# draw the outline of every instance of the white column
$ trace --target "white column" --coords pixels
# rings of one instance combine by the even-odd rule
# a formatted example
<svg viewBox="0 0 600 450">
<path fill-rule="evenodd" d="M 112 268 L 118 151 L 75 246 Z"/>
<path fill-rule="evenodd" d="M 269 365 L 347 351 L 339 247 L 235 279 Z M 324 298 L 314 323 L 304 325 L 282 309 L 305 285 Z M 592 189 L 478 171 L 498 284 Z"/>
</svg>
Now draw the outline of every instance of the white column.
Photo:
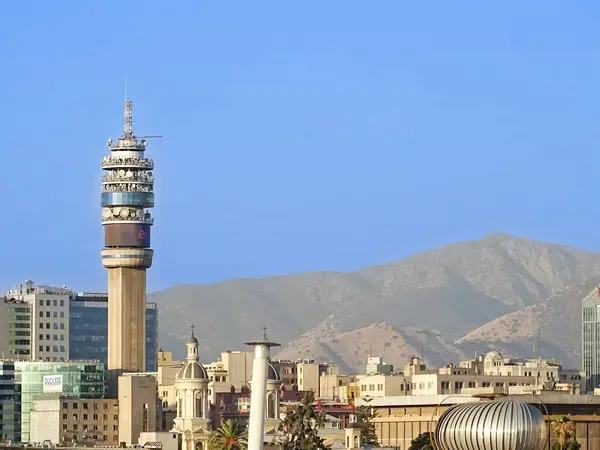
<svg viewBox="0 0 600 450">
<path fill-rule="evenodd" d="M 203 392 L 204 412 L 203 418 L 205 419 L 209 418 L 210 402 L 208 394 L 208 390 L 205 389 Z"/>
<path fill-rule="evenodd" d="M 251 393 L 248 445 L 248 450 L 263 450 L 264 438 L 265 406 L 268 364 L 270 351 L 268 346 L 259 344 L 254 347 L 254 355 L 252 376 Z"/>
</svg>

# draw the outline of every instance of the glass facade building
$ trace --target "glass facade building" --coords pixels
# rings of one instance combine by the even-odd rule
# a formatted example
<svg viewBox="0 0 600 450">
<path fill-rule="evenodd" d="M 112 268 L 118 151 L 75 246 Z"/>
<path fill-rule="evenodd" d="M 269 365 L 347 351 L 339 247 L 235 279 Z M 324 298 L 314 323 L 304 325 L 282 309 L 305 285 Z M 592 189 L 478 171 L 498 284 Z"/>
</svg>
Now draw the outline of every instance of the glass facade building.
<svg viewBox="0 0 600 450">
<path fill-rule="evenodd" d="M 79 397 L 85 399 L 103 398 L 106 392 L 106 369 L 104 363 L 96 361 L 78 362 L 35 362 L 15 361 L 14 365 L 15 401 L 15 417 L 20 423 L 20 436 L 15 436 L 15 440 L 26 443 L 30 438 L 30 413 L 35 399 L 43 394 L 51 392 L 57 392 L 63 395 Z M 51 385 L 45 378 L 49 376 L 53 376 Z"/>
<path fill-rule="evenodd" d="M 582 348 L 581 352 L 582 362 L 582 369 L 586 374 L 586 391 L 591 394 L 595 388 L 600 387 L 600 294 L 599 287 L 595 287 L 582 301 Z"/>
<path fill-rule="evenodd" d="M 11 441 L 15 442 L 20 434 L 19 422 L 15 418 L 15 391 L 14 366 L 14 362 L 8 362 L 0 361 L 0 442 Z"/>
<path fill-rule="evenodd" d="M 98 360 L 107 363 L 108 329 L 108 298 L 106 294 L 83 293 L 78 295 L 71 301 L 69 326 L 70 332 L 70 350 L 69 359 L 74 360 Z M 158 310 L 156 304 L 147 302 L 146 311 L 146 371 L 151 372 L 157 371 L 158 334 Z"/>
</svg>

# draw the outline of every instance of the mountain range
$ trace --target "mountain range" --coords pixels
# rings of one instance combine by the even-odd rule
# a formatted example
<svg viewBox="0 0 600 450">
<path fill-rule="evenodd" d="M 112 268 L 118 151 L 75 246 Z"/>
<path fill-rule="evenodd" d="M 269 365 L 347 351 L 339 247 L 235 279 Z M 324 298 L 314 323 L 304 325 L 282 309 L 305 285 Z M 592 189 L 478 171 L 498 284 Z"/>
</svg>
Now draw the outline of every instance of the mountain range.
<svg viewBox="0 0 600 450">
<path fill-rule="evenodd" d="M 514 357 L 549 357 L 561 359 L 566 367 L 579 367 L 581 300 L 600 280 L 600 254 L 563 246 L 496 233 L 477 241 L 451 244 L 401 260 L 348 273 L 325 271 L 251 279 L 236 279 L 208 285 L 179 285 L 150 295 L 149 300 L 157 303 L 159 310 L 159 340 L 163 348 L 174 351 L 175 356 L 183 356 L 190 324 L 196 325 L 202 359 L 210 362 L 223 351 L 244 349 L 243 343 L 259 336 L 263 326 L 268 326 L 269 337 L 282 343 L 283 348 L 273 350 L 274 357 L 284 359 L 306 358 L 337 363 L 347 372 L 362 371 L 368 355 L 381 355 L 389 363 L 401 368 L 411 356 L 421 355 L 429 365 L 438 366 L 461 360 L 493 349 Z"/>
</svg>

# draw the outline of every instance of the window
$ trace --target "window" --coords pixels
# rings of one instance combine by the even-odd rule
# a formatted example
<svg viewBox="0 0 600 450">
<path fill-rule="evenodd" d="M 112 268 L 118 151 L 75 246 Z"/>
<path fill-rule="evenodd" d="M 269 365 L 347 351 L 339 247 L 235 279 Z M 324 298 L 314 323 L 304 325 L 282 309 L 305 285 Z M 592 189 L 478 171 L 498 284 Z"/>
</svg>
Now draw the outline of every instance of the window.
<svg viewBox="0 0 600 450">
<path fill-rule="evenodd" d="M 86 420 L 88 420 L 88 414 L 83 414 L 83 418 L 84 422 Z"/>
<path fill-rule="evenodd" d="M 98 414 L 94 414 L 93 417 L 94 420 L 98 420 L 99 419 Z"/>
<path fill-rule="evenodd" d="M 43 329 L 44 325 L 44 324 L 40 322 L 39 324 L 39 328 L 42 329 Z"/>
<path fill-rule="evenodd" d="M 64 318 L 64 313 L 62 310 L 59 314 L 60 318 Z"/>
<path fill-rule="evenodd" d="M 53 313 L 53 317 L 56 318 L 58 317 L 57 313 L 55 310 Z"/>
<path fill-rule="evenodd" d="M 104 414 L 106 415 L 103 415 L 103 420 L 106 421 L 108 420 L 108 415 Z"/>
<path fill-rule="evenodd" d="M 64 432 L 65 431 L 67 430 L 67 424 L 63 424 L 62 428 Z"/>
<path fill-rule="evenodd" d="M 39 317 L 43 318 L 44 316 L 44 315 L 43 311 L 40 311 L 39 313 Z"/>
<path fill-rule="evenodd" d="M 47 300 L 46 302 L 46 306 L 48 306 L 49 307 L 51 303 L 50 304 L 50 300 Z"/>
<path fill-rule="evenodd" d="M 52 340 L 50 338 L 50 334 L 47 334 L 46 336 L 46 340 Z"/>
<path fill-rule="evenodd" d="M 60 323 L 60 329 L 64 329 L 65 328 L 65 324 L 64 323 Z"/>
<path fill-rule="evenodd" d="M 78 426 L 77 424 L 73 424 L 73 431 L 78 431 Z"/>
<path fill-rule="evenodd" d="M 50 352 L 50 346 L 46 346 L 46 351 L 49 352 Z"/>
<path fill-rule="evenodd" d="M 57 300 L 53 300 L 53 306 L 56 307 L 58 305 Z"/>
<path fill-rule="evenodd" d="M 50 329 L 50 323 L 46 323 L 46 329 Z"/>
<path fill-rule="evenodd" d="M 59 339 L 60 341 L 64 341 L 64 334 L 60 334 L 60 338 Z"/>
<path fill-rule="evenodd" d="M 78 414 L 73 414 L 73 420 L 77 421 L 78 419 Z"/>
<path fill-rule="evenodd" d="M 39 302 L 39 306 L 44 306 L 44 304 L 43 300 L 40 300 Z"/>
<path fill-rule="evenodd" d="M 60 300 L 60 306 L 63 307 L 64 307 L 64 300 Z"/>
<path fill-rule="evenodd" d="M 83 409 L 86 409 L 87 411 L 88 407 L 88 403 L 83 403 Z"/>
<path fill-rule="evenodd" d="M 50 318 L 50 313 L 48 310 L 46 313 L 46 317 L 49 318 Z"/>
<path fill-rule="evenodd" d="M 68 403 L 63 403 L 63 409 L 68 409 Z M 67 418 L 63 416 L 64 420 L 65 419 Z"/>
<path fill-rule="evenodd" d="M 45 335 L 41 334 L 39 336 L 39 340 L 43 340 L 43 336 Z"/>
<path fill-rule="evenodd" d="M 39 346 L 39 351 L 43 351 L 43 346 Z"/>
</svg>

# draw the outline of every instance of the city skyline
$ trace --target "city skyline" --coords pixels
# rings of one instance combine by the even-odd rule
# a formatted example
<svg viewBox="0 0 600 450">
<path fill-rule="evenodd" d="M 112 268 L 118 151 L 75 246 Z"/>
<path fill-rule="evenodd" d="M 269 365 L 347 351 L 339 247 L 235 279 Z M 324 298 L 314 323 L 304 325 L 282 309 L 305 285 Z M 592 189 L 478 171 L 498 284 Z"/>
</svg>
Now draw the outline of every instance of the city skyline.
<svg viewBox="0 0 600 450">
<path fill-rule="evenodd" d="M 180 283 L 195 283 L 324 269 L 345 270 L 395 260 L 444 243 L 475 239 L 494 230 L 596 250 L 600 248 L 591 221 L 574 220 L 594 202 L 598 189 L 580 170 L 599 161 L 595 128 L 598 117 L 595 81 L 600 70 L 595 35 L 600 15 L 595 3 L 524 5 L 511 9 L 493 5 L 439 6 L 434 12 L 420 5 L 397 5 L 390 2 L 367 14 L 357 1 L 319 5 L 318 14 L 310 7 L 240 5 L 235 14 L 220 5 L 198 5 L 188 1 L 175 8 L 108 1 L 99 6 L 39 5 L 31 11 L 18 4 L 10 5 L 0 47 L 8 65 L 23 69 L 3 73 L 0 78 L 6 87 L 0 118 L 6 129 L 4 146 L 15 149 L 4 157 L 7 167 L 26 167 L 37 183 L 22 183 L 21 171 L 7 171 L 0 187 L 14 193 L 6 198 L 5 208 L 16 217 L 52 217 L 42 226 L 35 220 L 8 226 L 0 244 L 15 257 L 0 278 L 3 287 L 30 277 L 45 283 L 67 284 L 79 290 L 101 290 L 105 273 L 96 256 L 103 243 L 94 202 L 98 194 L 96 163 L 110 130 L 118 128 L 125 77 L 129 80 L 129 96 L 136 101 L 141 133 L 166 136 L 153 150 L 162 183 L 157 195 L 159 226 L 153 238 L 158 260 L 148 290 L 155 291 Z M 105 25 L 125 16 L 136 17 L 128 40 L 107 33 Z M 188 254 L 190 246 L 202 254 L 191 266 Z M 52 258 L 31 259 L 28 255 L 43 249 Z M 135 63 L 115 64 L 121 54 Z"/>
</svg>

